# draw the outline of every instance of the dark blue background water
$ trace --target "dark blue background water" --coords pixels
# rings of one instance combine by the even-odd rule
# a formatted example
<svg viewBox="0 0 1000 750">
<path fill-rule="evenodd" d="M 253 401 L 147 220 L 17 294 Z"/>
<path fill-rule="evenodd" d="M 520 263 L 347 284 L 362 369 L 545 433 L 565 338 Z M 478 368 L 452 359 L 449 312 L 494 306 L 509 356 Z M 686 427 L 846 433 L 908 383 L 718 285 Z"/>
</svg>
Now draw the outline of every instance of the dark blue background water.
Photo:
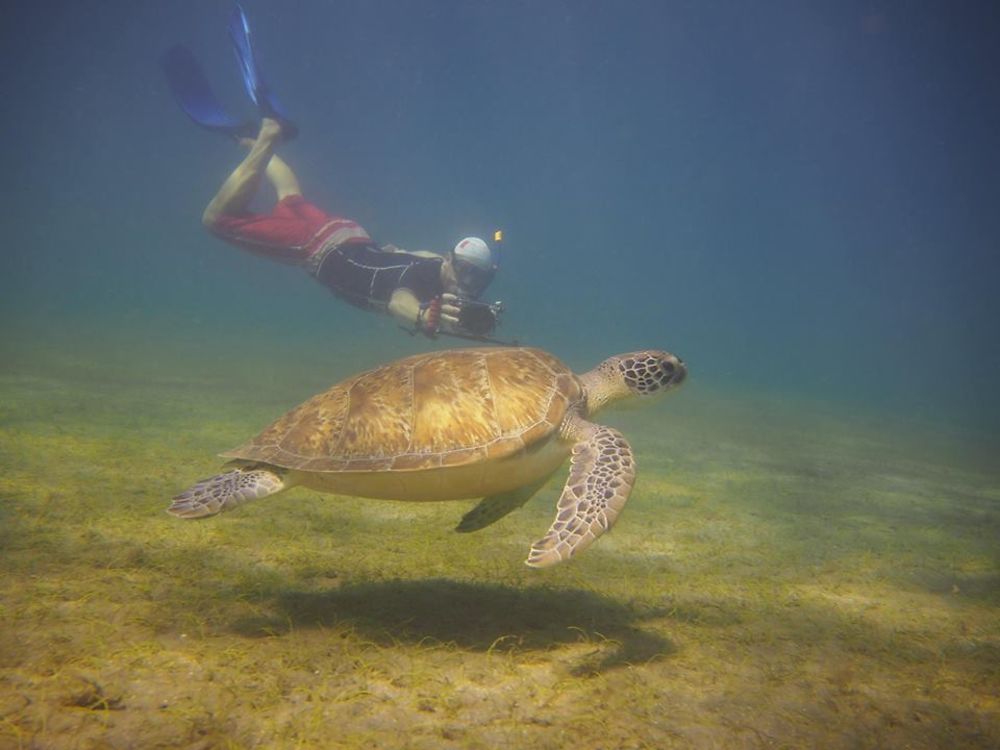
<svg viewBox="0 0 1000 750">
<path fill-rule="evenodd" d="M 998 322 L 1000 123 L 996 16 L 990 3 L 830 2 L 350 2 L 246 2 L 265 69 L 303 133 L 283 150 L 315 203 L 361 221 L 377 239 L 410 248 L 445 249 L 461 236 L 505 228 L 508 242 L 495 292 L 510 305 L 504 332 L 544 346 L 579 366 L 628 348 L 659 345 L 682 354 L 697 381 L 720 388 L 762 389 L 952 422 L 995 432 L 1000 423 Z M 297 271 L 246 256 L 202 232 L 200 211 L 241 155 L 234 145 L 192 126 L 176 108 L 161 78 L 156 57 L 172 43 L 183 40 L 199 54 L 228 105 L 249 115 L 225 32 L 227 2 L 42 2 L 6 10 L 2 31 L 4 246 L 0 288 L 4 348 L 24 329 L 146 327 L 149 337 L 291 336 L 350 352 L 356 338 L 383 340 L 387 356 L 416 345 L 387 322 L 350 309 Z"/>
</svg>

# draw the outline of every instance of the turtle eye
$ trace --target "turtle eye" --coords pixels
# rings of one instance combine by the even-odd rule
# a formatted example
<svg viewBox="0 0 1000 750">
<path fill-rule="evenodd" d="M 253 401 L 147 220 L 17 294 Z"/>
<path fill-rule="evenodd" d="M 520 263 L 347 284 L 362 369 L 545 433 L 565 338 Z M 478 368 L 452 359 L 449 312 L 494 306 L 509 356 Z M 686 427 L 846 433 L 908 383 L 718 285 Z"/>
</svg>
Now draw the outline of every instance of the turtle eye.
<svg viewBox="0 0 1000 750">
<path fill-rule="evenodd" d="M 628 388 L 638 396 L 652 396 L 679 384 L 684 378 L 684 366 L 672 356 L 665 353 L 646 353 L 641 357 L 631 356 L 619 361 L 620 374 Z"/>
<path fill-rule="evenodd" d="M 661 385 L 665 385 L 673 376 L 676 368 L 670 361 L 661 361 L 660 363 L 659 381 Z"/>
</svg>

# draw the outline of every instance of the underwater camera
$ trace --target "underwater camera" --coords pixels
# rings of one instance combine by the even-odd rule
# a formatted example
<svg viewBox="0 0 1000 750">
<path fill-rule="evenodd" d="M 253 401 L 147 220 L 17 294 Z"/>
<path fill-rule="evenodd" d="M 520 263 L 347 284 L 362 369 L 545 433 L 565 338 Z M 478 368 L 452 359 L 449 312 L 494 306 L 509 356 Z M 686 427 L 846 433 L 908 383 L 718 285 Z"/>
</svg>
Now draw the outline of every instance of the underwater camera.
<svg viewBox="0 0 1000 750">
<path fill-rule="evenodd" d="M 458 326 L 461 332 L 472 336 L 487 337 L 493 334 L 500 320 L 504 307 L 502 302 L 487 303 L 465 298 L 458 298 L 454 304 L 460 308 L 458 319 Z"/>
</svg>

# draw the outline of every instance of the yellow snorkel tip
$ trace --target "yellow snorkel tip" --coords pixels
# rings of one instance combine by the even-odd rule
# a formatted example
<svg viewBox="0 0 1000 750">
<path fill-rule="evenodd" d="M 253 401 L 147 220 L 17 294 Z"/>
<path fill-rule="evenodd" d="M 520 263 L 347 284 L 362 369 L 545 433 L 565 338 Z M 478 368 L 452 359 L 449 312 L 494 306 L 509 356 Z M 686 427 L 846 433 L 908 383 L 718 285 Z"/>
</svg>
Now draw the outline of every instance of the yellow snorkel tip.
<svg viewBox="0 0 1000 750">
<path fill-rule="evenodd" d="M 503 240 L 503 231 L 499 229 L 494 232 L 494 236 L 493 238 L 495 243 L 501 243 Z"/>
</svg>

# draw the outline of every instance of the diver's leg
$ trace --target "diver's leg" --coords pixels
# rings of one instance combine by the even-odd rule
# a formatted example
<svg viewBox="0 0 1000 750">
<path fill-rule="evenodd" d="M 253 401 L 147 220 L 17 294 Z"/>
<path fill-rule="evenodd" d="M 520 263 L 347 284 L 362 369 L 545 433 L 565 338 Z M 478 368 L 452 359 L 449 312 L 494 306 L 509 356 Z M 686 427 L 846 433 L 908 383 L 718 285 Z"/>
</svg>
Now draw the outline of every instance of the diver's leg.
<svg viewBox="0 0 1000 750">
<path fill-rule="evenodd" d="M 256 191 L 261 177 L 265 172 L 274 154 L 274 150 L 281 137 L 281 125 L 275 120 L 264 118 L 257 138 L 247 156 L 226 180 L 203 212 L 203 223 L 208 227 L 213 227 L 220 216 L 231 213 L 236 213 L 246 210 Z"/>
<path fill-rule="evenodd" d="M 266 167 L 266 176 L 276 192 L 279 201 L 291 196 L 301 196 L 301 188 L 296 176 L 288 164 L 275 154 L 271 158 Z"/>
</svg>

